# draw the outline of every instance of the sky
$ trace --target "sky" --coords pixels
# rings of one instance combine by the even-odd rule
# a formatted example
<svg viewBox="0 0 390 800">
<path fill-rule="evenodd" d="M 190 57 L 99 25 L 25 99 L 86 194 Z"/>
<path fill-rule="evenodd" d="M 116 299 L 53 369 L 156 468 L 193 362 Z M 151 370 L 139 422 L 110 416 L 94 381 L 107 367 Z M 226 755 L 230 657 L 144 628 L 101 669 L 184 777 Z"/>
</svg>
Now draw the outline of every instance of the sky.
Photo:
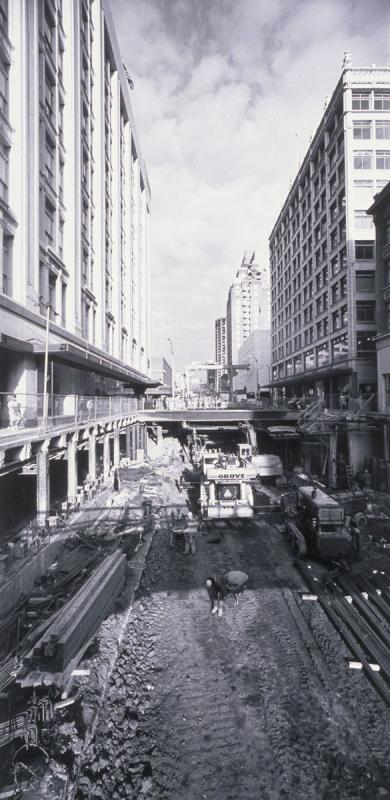
<svg viewBox="0 0 390 800">
<path fill-rule="evenodd" d="M 169 337 L 173 344 L 176 370 L 191 360 L 214 359 L 214 320 L 225 313 L 229 287 L 245 251 L 256 251 L 256 262 L 268 273 L 268 239 L 309 141 L 322 116 L 326 95 L 331 95 L 340 76 L 344 50 L 351 50 L 353 67 L 390 65 L 390 3 L 384 0 L 111 0 L 111 8 L 121 53 L 135 86 L 131 96 L 141 147 L 147 167 L 152 193 L 151 234 L 151 268 L 152 356 L 170 355 Z"/>
</svg>

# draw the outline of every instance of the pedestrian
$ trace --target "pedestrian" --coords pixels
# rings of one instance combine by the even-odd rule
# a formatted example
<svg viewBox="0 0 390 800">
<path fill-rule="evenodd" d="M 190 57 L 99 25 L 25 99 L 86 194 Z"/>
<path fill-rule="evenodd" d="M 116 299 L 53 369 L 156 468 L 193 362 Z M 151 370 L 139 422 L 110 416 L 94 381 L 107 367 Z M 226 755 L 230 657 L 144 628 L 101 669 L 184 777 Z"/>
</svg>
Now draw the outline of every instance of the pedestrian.
<svg viewBox="0 0 390 800">
<path fill-rule="evenodd" d="M 115 466 L 113 469 L 113 490 L 115 491 L 119 491 L 120 485 L 119 474 L 118 470 Z"/>
<path fill-rule="evenodd" d="M 213 575 L 208 577 L 205 582 L 206 587 L 212 604 L 211 611 L 212 614 L 217 613 L 220 618 L 223 612 L 223 600 L 229 596 L 233 597 L 236 604 L 238 603 L 238 593 L 242 591 L 248 580 L 248 575 L 241 571 L 234 570 L 228 572 L 221 576 Z"/>
<path fill-rule="evenodd" d="M 89 398 L 86 403 L 86 404 L 88 419 L 91 419 L 93 414 L 94 404 L 94 400 L 91 398 Z"/>
<path fill-rule="evenodd" d="M 198 521 L 194 519 L 193 514 L 189 512 L 184 530 L 185 546 L 184 554 L 189 554 L 189 552 L 195 555 L 196 551 L 196 536 L 198 532 L 199 528 Z"/>
<path fill-rule="evenodd" d="M 17 428 L 22 426 L 22 415 L 20 403 L 17 399 L 16 394 L 11 394 L 8 398 L 7 404 L 9 420 L 9 425 L 13 428 Z"/>
<path fill-rule="evenodd" d="M 368 469 L 366 468 L 365 468 L 362 475 L 362 479 L 363 489 L 367 490 L 371 490 L 372 486 L 372 477 Z"/>
</svg>

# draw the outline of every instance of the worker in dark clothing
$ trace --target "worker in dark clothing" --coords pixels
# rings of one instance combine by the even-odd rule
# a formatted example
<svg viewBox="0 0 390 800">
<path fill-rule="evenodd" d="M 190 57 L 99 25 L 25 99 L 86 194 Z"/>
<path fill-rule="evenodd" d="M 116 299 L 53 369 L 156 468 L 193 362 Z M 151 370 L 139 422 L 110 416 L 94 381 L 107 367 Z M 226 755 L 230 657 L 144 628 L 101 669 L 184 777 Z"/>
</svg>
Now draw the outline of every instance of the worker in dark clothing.
<svg viewBox="0 0 390 800">
<path fill-rule="evenodd" d="M 248 575 L 243 572 L 235 570 L 226 573 L 222 576 L 212 575 L 206 579 L 205 584 L 212 604 L 211 613 L 213 614 L 217 613 L 220 618 L 222 615 L 223 600 L 229 596 L 233 597 L 236 604 L 238 603 L 238 593 L 242 591 L 248 580 Z"/>
</svg>

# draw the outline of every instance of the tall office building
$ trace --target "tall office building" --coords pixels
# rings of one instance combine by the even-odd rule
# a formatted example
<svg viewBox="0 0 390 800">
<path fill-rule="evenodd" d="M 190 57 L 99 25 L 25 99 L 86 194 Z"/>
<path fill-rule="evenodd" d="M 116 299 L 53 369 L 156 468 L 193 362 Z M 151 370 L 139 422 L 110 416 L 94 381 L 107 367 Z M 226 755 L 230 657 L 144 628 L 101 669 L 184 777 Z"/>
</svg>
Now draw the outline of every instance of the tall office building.
<svg viewBox="0 0 390 800">
<path fill-rule="evenodd" d="M 272 384 L 286 391 L 287 395 L 323 393 L 330 404 L 335 404 L 340 393 L 358 396 L 376 391 L 374 226 L 366 213 L 374 194 L 390 179 L 390 68 L 355 69 L 351 67 L 350 55 L 346 52 L 342 73 L 272 231 L 270 239 L 272 341 Z"/>
<path fill-rule="evenodd" d="M 241 263 L 229 291 L 227 306 L 226 324 L 227 346 L 227 363 L 231 365 L 237 363 L 238 351 L 242 344 L 249 336 L 253 330 L 270 328 L 269 289 L 266 285 L 260 269 L 254 262 L 255 253 L 245 252 Z"/>
<path fill-rule="evenodd" d="M 117 380 L 136 388 L 144 386 L 149 368 L 149 243 L 150 189 L 137 135 L 130 99 L 129 82 L 123 66 L 107 1 L 101 0 L 0 0 L 0 275 L 1 353 L 0 392 L 34 393 L 43 391 L 44 355 L 48 338 L 50 391 L 61 394 L 111 391 Z"/>
<path fill-rule="evenodd" d="M 226 317 L 220 317 L 215 320 L 215 359 L 216 363 L 225 366 L 227 362 L 226 337 Z"/>
<path fill-rule="evenodd" d="M 133 457 L 147 446 L 146 430 L 135 414 L 149 380 L 149 241 L 150 191 L 131 106 L 129 81 L 123 66 L 107 0 L 0 0 L 0 425 L 3 429 L 0 450 L 1 503 L 0 530 L 7 531 L 35 513 L 44 524 L 55 502 L 71 507 L 82 498 L 84 481 L 108 480 L 111 464 L 118 466 L 121 454 Z"/>
</svg>

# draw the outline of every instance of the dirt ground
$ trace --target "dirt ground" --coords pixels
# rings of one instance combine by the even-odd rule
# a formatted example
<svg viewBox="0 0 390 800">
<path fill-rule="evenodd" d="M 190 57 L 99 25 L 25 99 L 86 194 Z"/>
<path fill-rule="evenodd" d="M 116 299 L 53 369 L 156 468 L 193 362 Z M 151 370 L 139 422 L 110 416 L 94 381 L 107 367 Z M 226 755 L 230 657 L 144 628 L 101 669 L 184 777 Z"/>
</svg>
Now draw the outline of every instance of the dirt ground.
<svg viewBox="0 0 390 800">
<path fill-rule="evenodd" d="M 99 681 L 80 684 L 77 706 L 65 713 L 57 733 L 57 775 L 52 763 L 51 777 L 34 797 L 118 800 L 125 798 L 159 800 L 340 800 L 390 798 L 390 766 L 388 756 L 390 713 L 362 673 L 349 670 L 343 643 L 316 602 L 303 603 L 297 591 L 304 588 L 284 539 L 270 519 L 249 525 L 244 531 L 228 530 L 219 544 L 205 535 L 198 536 L 196 555 L 185 555 L 181 540 L 171 546 L 169 527 L 155 534 L 147 559 L 144 574 L 120 642 L 118 657 L 112 667 L 96 727 L 91 731 L 93 705 L 103 696 Z M 237 568 L 249 573 L 249 583 L 237 606 L 227 599 L 222 618 L 212 615 L 204 581 L 211 572 L 221 573 Z M 174 482 L 183 467 L 177 455 L 160 463 L 159 472 L 164 497 L 177 497 Z M 117 617 L 105 622 L 96 657 L 90 660 L 98 670 L 105 652 L 109 661 Z M 65 782 L 66 762 L 72 778 Z"/>
</svg>

